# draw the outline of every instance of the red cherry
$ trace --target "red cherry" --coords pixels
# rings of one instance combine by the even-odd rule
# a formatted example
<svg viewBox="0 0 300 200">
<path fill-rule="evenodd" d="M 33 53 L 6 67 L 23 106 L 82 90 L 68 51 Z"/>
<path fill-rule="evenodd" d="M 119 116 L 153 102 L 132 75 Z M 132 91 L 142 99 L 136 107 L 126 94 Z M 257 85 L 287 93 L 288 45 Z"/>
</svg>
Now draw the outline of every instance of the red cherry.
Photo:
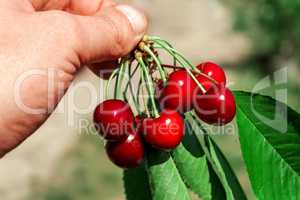
<svg viewBox="0 0 300 200">
<path fill-rule="evenodd" d="M 196 78 L 198 81 L 203 87 L 205 89 L 205 91 L 208 91 L 212 87 L 214 86 L 214 84 L 211 79 L 208 78 L 209 78 L 201 74 L 196 75 Z M 197 93 L 199 91 L 199 94 L 203 94 L 202 90 L 200 88 L 196 88 L 197 92 L 193 92 L 195 93 L 198 94 L 198 93 Z M 193 100 L 193 103 L 195 100 Z"/>
<path fill-rule="evenodd" d="M 217 85 L 213 87 L 204 95 L 201 95 L 197 97 L 196 103 L 194 106 L 196 113 L 200 119 L 210 124 L 221 125 L 223 125 L 229 123 L 234 117 L 236 113 L 236 106 L 234 97 L 231 91 L 223 85 Z"/>
<path fill-rule="evenodd" d="M 126 139 L 128 135 L 132 132 L 134 124 L 134 116 L 132 111 L 130 107 L 126 102 L 119 100 L 106 100 L 97 106 L 94 112 L 94 122 L 99 132 L 105 139 L 110 140 L 118 140 Z"/>
<path fill-rule="evenodd" d="M 196 82 L 193 80 L 185 70 L 177 70 L 179 71 L 172 72 L 169 77 L 168 81 L 166 85 L 162 91 L 160 98 L 160 104 L 162 108 L 166 108 L 174 110 L 178 110 L 180 112 L 186 112 L 192 109 L 192 104 L 194 97 L 194 93 L 195 89 L 197 86 Z"/>
<path fill-rule="evenodd" d="M 142 125 L 142 130 L 144 134 L 145 140 L 147 143 L 156 148 L 161 149 L 174 149 L 181 141 L 184 135 L 184 123 L 182 117 L 176 111 L 170 110 L 169 111 L 168 109 L 161 112 L 160 117 L 156 118 L 147 118 L 143 120 Z"/>
<path fill-rule="evenodd" d="M 133 133 L 128 136 L 126 140 L 120 141 L 119 142 L 113 141 L 109 141 L 106 145 L 106 151 L 108 156 L 113 163 L 120 167 L 125 168 L 130 168 L 137 167 L 142 161 L 144 157 L 144 149 L 143 145 L 142 140 L 139 134 L 135 133 Z"/>
<path fill-rule="evenodd" d="M 218 65 L 214 63 L 210 62 L 206 62 L 198 65 L 197 68 L 203 72 L 205 74 L 209 76 L 217 82 L 217 83 L 226 85 L 226 76 L 224 70 Z"/>
</svg>

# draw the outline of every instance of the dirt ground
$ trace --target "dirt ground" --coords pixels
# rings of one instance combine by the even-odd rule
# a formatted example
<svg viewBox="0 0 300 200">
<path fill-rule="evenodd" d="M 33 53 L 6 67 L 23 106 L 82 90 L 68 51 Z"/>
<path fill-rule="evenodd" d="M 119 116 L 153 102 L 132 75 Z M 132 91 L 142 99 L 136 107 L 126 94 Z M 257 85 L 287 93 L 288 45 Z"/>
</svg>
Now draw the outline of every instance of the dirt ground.
<svg viewBox="0 0 300 200">
<path fill-rule="evenodd" d="M 22 199 L 27 193 L 30 187 L 32 178 L 38 177 L 46 179 L 65 151 L 78 139 L 80 134 L 78 130 L 79 120 L 91 118 L 91 113 L 92 109 L 96 104 L 95 98 L 88 94 L 84 88 L 77 87 L 78 84 L 84 81 L 87 85 L 95 87 L 96 91 L 100 91 L 104 83 L 86 69 L 83 69 L 79 74 L 76 80 L 60 104 L 58 109 L 40 129 L 23 144 L 0 161 L 0 200 L 15 200 Z M 230 14 L 218 1 L 210 0 L 192 0 L 188 1 L 176 0 L 134 0 L 134 4 L 144 9 L 148 14 L 150 22 L 150 33 L 160 36 L 172 42 L 176 48 L 182 52 L 194 62 L 198 62 L 202 60 L 212 60 L 220 62 L 229 62 L 238 59 L 248 52 L 249 46 L 246 39 L 243 36 L 235 34 L 231 31 L 231 19 Z M 76 106 L 87 111 L 83 114 L 79 114 L 78 110 L 73 110 Z M 76 100 L 72 101 L 74 95 Z M 101 95 L 98 99 L 102 99 Z M 88 102 L 92 102 L 91 106 Z"/>
</svg>

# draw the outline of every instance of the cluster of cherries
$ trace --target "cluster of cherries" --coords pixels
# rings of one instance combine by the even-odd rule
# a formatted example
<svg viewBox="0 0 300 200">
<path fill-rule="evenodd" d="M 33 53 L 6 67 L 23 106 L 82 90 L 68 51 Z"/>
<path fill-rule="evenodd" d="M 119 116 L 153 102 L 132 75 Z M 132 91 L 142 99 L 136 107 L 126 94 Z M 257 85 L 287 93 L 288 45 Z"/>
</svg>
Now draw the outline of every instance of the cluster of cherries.
<svg viewBox="0 0 300 200">
<path fill-rule="evenodd" d="M 102 136 L 107 140 L 106 147 L 106 151 L 110 160 L 118 166 L 124 168 L 130 168 L 138 166 L 142 161 L 144 157 L 144 145 L 145 143 L 156 149 L 168 150 L 176 148 L 180 143 L 184 135 L 184 120 L 180 115 L 193 109 L 199 118 L 207 123 L 217 125 L 223 125 L 229 123 L 234 118 L 236 111 L 236 107 L 234 97 L 232 93 L 226 86 L 226 77 L 222 68 L 216 64 L 209 62 L 205 62 L 196 67 L 201 73 L 194 73 L 194 76 L 201 85 L 202 91 L 196 82 L 188 73 L 185 69 L 180 69 L 175 71 L 170 74 L 166 83 L 158 82 L 156 89 L 156 99 L 159 103 L 161 111 L 158 118 L 150 118 L 139 116 L 135 117 L 129 105 L 124 101 L 115 99 L 107 100 L 97 106 L 94 112 L 94 122 L 97 129 Z"/>
</svg>

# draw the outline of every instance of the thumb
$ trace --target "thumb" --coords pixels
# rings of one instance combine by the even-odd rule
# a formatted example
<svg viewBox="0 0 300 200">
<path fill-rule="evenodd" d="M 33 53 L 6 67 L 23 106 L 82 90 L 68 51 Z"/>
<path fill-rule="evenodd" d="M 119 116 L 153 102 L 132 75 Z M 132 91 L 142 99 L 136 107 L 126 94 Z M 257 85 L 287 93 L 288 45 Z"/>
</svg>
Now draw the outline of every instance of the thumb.
<svg viewBox="0 0 300 200">
<path fill-rule="evenodd" d="M 79 30 L 75 37 L 74 46 L 75 50 L 83 64 L 112 60 L 128 54 L 137 44 L 141 40 L 147 29 L 147 21 L 145 16 L 141 12 L 134 8 L 126 5 L 116 5 L 118 6 L 111 7 L 94 16 L 83 16 L 75 15 L 76 20 Z"/>
</svg>

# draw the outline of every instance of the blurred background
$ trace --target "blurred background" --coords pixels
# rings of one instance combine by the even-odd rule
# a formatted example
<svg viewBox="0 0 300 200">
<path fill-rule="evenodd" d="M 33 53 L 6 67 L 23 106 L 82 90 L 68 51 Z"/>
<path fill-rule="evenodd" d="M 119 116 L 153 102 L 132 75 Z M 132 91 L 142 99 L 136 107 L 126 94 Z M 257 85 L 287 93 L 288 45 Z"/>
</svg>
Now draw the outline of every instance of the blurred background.
<svg viewBox="0 0 300 200">
<path fill-rule="evenodd" d="M 280 69 L 287 69 L 287 83 L 282 87 L 287 88 L 288 96 L 287 103 L 296 110 L 300 111 L 299 97 L 300 81 L 300 48 L 300 1 L 290 0 L 239 1 L 233 0 L 191 0 L 187 1 L 179 0 L 130 0 L 124 2 L 133 4 L 145 10 L 148 15 L 150 23 L 149 34 L 160 36 L 169 41 L 180 51 L 195 64 L 208 60 L 220 63 L 225 69 L 232 89 L 251 91 L 259 81 L 266 77 L 272 79 L 273 73 Z M 44 125 L 30 138 L 23 144 L 0 161 L 0 200 L 120 200 L 124 200 L 122 181 L 122 171 L 109 162 L 105 154 L 102 140 L 90 131 L 80 129 L 83 123 L 88 123 L 91 119 L 91 112 L 98 101 L 104 98 L 99 94 L 89 95 L 84 87 L 76 87 L 78 83 L 83 81 L 101 91 L 104 82 L 85 69 L 80 72 L 78 77 L 56 111 Z M 254 199 L 241 155 L 237 134 L 223 135 L 214 136 L 219 145 L 226 154 L 249 198 Z M 272 85 L 259 92 L 273 96 L 277 85 Z"/>
</svg>

